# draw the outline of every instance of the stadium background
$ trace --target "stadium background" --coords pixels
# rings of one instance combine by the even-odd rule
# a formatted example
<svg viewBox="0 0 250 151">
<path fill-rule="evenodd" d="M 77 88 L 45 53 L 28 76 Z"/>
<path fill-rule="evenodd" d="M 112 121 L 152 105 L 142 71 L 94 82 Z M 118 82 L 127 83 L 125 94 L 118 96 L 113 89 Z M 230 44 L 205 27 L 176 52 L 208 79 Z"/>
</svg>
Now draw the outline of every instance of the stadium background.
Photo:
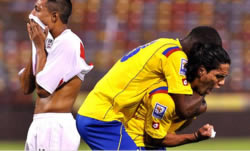
<svg viewBox="0 0 250 151">
<path fill-rule="evenodd" d="M 94 70 L 89 73 L 86 77 L 82 87 L 81 92 L 74 106 L 74 113 L 75 113 L 89 91 L 93 88 L 95 84 L 112 66 L 120 57 L 132 49 L 140 45 L 161 37 L 176 38 L 180 38 L 187 34 L 193 27 L 200 25 L 207 25 L 215 27 L 219 32 L 223 40 L 223 45 L 230 55 L 232 60 L 231 70 L 231 74 L 227 79 L 225 87 L 216 91 L 207 97 L 208 107 L 208 112 L 201 116 L 187 129 L 183 132 L 191 132 L 204 124 L 208 122 L 214 125 L 217 132 L 216 139 L 192 145 L 187 145 L 183 148 L 176 148 L 180 149 L 246 149 L 250 150 L 250 50 L 250 0 L 72 0 L 73 4 L 73 11 L 70 21 L 70 28 L 80 36 L 85 46 L 87 61 L 92 62 L 95 66 Z M 31 47 L 26 29 L 27 16 L 34 6 L 35 0 L 0 0 L 0 122 L 0 149 L 23 149 L 23 145 L 28 128 L 32 120 L 35 95 L 25 96 L 19 90 L 20 87 L 17 74 L 20 69 L 27 63 L 31 51 Z M 86 149 L 86 145 L 82 142 L 81 149 Z"/>
</svg>

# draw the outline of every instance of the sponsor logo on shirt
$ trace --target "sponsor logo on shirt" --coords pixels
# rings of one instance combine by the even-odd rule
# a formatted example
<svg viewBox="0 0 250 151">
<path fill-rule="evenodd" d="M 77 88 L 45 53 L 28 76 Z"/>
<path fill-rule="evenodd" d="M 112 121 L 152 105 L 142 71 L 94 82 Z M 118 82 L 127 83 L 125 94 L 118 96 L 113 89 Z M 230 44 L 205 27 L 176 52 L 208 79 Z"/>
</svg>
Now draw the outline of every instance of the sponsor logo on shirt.
<svg viewBox="0 0 250 151">
<path fill-rule="evenodd" d="M 181 64 L 180 71 L 180 75 L 186 75 L 186 70 L 185 65 L 187 62 L 187 60 L 185 59 L 181 59 Z"/>
<path fill-rule="evenodd" d="M 158 103 L 157 102 L 153 111 L 153 117 L 160 119 L 162 119 L 167 109 L 167 107 L 162 105 Z"/>
<path fill-rule="evenodd" d="M 160 125 L 160 123 L 158 122 L 154 122 L 153 120 L 152 127 L 152 128 L 157 129 L 159 129 Z"/>
<path fill-rule="evenodd" d="M 188 85 L 188 82 L 186 78 L 184 78 L 183 80 L 182 78 L 183 85 L 186 86 Z"/>
</svg>

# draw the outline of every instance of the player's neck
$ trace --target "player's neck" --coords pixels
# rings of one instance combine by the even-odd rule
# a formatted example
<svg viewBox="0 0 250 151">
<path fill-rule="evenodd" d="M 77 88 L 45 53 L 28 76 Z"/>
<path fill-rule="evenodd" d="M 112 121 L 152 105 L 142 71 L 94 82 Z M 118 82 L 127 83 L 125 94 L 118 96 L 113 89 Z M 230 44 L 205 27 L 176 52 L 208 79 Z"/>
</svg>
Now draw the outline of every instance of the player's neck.
<svg viewBox="0 0 250 151">
<path fill-rule="evenodd" d="M 62 25 L 58 27 L 57 25 L 51 32 L 51 33 L 54 39 L 60 35 L 63 31 L 67 29 L 67 25 L 65 24 Z"/>
<path fill-rule="evenodd" d="M 189 46 L 186 39 L 184 39 L 180 40 L 180 41 L 182 48 L 182 50 L 187 54 L 189 50 L 188 46 Z"/>
<path fill-rule="evenodd" d="M 180 43 L 182 47 L 182 49 L 187 55 L 190 50 L 190 43 L 188 39 L 186 38 L 183 39 L 182 40 L 181 38 Z"/>
</svg>

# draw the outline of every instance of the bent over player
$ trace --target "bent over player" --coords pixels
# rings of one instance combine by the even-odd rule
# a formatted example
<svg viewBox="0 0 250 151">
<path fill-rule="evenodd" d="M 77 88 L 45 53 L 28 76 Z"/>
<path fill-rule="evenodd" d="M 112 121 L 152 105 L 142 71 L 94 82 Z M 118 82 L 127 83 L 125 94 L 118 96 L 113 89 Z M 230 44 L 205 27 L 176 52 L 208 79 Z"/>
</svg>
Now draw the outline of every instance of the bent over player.
<svg viewBox="0 0 250 151">
<path fill-rule="evenodd" d="M 33 120 L 29 129 L 25 146 L 25 150 L 69 150 L 73 151 L 78 149 L 80 142 L 80 138 L 75 125 L 75 121 L 71 113 L 71 110 L 81 86 L 85 74 L 91 70 L 93 66 L 87 65 L 85 61 L 84 48 L 82 42 L 79 37 L 72 32 L 67 26 L 68 19 L 72 11 L 72 5 L 70 0 L 37 0 L 34 8 L 29 16 L 30 20 L 27 26 L 29 36 L 32 43 L 32 55 L 29 63 L 19 74 L 22 89 L 25 94 L 31 94 L 35 89 L 37 96 Z"/>
<path fill-rule="evenodd" d="M 209 43 L 221 45 L 221 39 L 216 30 L 210 27 L 202 26 L 193 29 L 183 40 L 173 39 L 161 38 L 136 48 L 121 58 L 97 84 L 87 97 L 78 112 L 77 119 L 77 127 L 81 136 L 92 149 L 103 150 L 112 149 L 110 150 L 136 149 L 136 145 L 126 132 L 124 126 L 133 116 L 146 93 L 148 88 L 155 83 L 166 80 L 168 87 L 168 91 L 175 102 L 177 115 L 183 118 L 192 117 L 199 110 L 203 97 L 196 89 L 193 96 L 193 91 L 190 85 L 187 81 L 185 73 L 186 71 L 185 66 L 190 49 L 198 42 L 204 44 Z"/>
<path fill-rule="evenodd" d="M 169 86 L 165 80 L 154 84 L 149 88 L 132 119 L 125 125 L 127 131 L 138 147 L 138 149 L 164 149 L 164 147 L 171 147 L 199 141 L 211 138 L 213 126 L 209 124 L 206 124 L 193 134 L 175 134 L 174 132 L 190 119 L 183 120 L 178 117 L 175 111 L 175 103 L 168 91 Z M 219 88 L 224 85 L 226 76 L 229 74 L 230 58 L 226 51 L 221 46 L 205 45 L 198 44 L 192 48 L 188 57 L 189 61 L 186 65 L 186 74 L 188 82 L 190 82 L 192 89 L 196 91 L 201 95 L 207 95 L 215 88 Z M 197 115 L 196 116 L 206 111 L 206 102 L 203 100 Z"/>
</svg>

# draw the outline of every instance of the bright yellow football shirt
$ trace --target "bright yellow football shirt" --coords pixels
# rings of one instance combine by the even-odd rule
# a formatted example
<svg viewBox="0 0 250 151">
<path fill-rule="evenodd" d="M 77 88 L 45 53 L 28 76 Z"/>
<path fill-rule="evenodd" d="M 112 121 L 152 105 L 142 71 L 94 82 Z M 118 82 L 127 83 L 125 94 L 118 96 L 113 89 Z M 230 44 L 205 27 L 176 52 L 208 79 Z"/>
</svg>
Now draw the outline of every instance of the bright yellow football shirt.
<svg viewBox="0 0 250 151">
<path fill-rule="evenodd" d="M 149 87 L 155 83 L 165 80 L 167 81 L 169 87 L 168 92 L 178 94 L 191 94 L 193 93 L 189 83 L 186 82 L 185 70 L 184 66 L 187 61 L 187 56 L 182 50 L 179 40 L 162 38 L 138 47 L 131 51 L 120 59 L 109 71 L 96 85 L 92 91 L 89 94 L 80 108 L 78 114 L 99 120 L 106 121 L 111 121 L 116 120 L 121 121 L 124 123 L 130 119 L 134 114 L 146 92 Z"/>
<path fill-rule="evenodd" d="M 161 81 L 163 82 L 157 83 L 150 87 L 147 92 L 143 99 L 143 100 L 135 114 L 125 125 L 126 131 L 134 141 L 138 147 L 145 147 L 144 140 L 144 134 L 145 132 L 153 138 L 157 139 L 161 139 L 165 137 L 169 133 L 173 133 L 181 127 L 187 120 L 180 120 L 176 114 L 175 109 L 175 103 L 171 97 L 168 93 L 168 87 L 166 81 Z M 146 146 L 149 147 L 151 146 Z"/>
</svg>

